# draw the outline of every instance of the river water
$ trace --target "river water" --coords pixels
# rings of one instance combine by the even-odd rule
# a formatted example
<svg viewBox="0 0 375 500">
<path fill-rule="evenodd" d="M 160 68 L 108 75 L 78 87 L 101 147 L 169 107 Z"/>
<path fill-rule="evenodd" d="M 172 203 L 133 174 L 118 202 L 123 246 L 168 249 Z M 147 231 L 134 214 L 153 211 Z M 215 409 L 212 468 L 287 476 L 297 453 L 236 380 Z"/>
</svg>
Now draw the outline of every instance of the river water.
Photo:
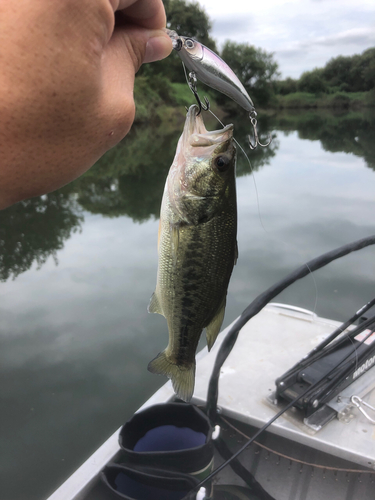
<svg viewBox="0 0 375 500">
<path fill-rule="evenodd" d="M 164 317 L 147 314 L 147 304 L 155 286 L 157 262 L 156 246 L 159 207 L 164 183 L 182 127 L 162 125 L 158 127 L 136 126 L 125 140 L 102 159 L 84 176 L 60 191 L 16 205 L 0 213 L 0 496 L 1 500 L 39 500 L 44 499 L 147 399 L 166 379 L 148 373 L 146 364 L 168 344 Z M 261 132 L 272 131 L 274 141 L 268 148 L 250 154 L 254 175 L 244 157 L 239 153 L 238 165 L 239 257 L 230 285 L 224 326 L 228 325 L 256 296 L 295 268 L 324 252 L 375 233 L 375 113 L 307 112 L 274 116 L 261 123 Z M 324 317 L 345 320 L 375 295 L 375 248 L 369 247 L 337 261 L 290 287 L 276 300 L 309 309 Z M 235 134 L 244 144 L 249 122 L 235 122 Z"/>
</svg>

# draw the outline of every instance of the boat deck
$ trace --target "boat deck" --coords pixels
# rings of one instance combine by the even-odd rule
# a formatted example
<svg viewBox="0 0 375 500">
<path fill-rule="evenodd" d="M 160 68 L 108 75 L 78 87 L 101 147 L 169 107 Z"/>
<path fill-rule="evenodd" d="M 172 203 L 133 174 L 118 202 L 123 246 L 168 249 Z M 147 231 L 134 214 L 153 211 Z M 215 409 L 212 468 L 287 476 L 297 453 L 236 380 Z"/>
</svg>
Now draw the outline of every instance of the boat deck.
<svg viewBox="0 0 375 500">
<path fill-rule="evenodd" d="M 223 366 L 219 384 L 219 404 L 224 414 L 259 428 L 276 414 L 280 408 L 271 404 L 268 398 L 275 389 L 275 380 L 300 360 L 340 324 L 337 322 L 320 318 L 309 311 L 275 304 L 270 305 L 249 321 L 241 331 L 234 348 Z M 364 467 L 375 468 L 375 427 L 356 408 L 350 414 L 350 395 L 363 396 L 368 403 L 375 407 L 375 390 L 368 394 L 363 394 L 364 386 L 375 387 L 375 370 L 373 367 L 342 393 L 342 413 L 346 413 L 345 422 L 336 419 L 316 433 L 304 424 L 298 411 L 293 409 L 282 416 L 270 427 L 269 431 L 310 447 L 359 464 Z M 210 355 L 201 360 L 197 366 L 197 388 L 194 394 L 196 402 L 202 403 L 206 400 L 207 389 L 217 351 L 219 346 L 215 346 Z"/>
<path fill-rule="evenodd" d="M 346 415 L 345 419 L 331 421 L 317 433 L 303 423 L 297 411 L 290 411 L 278 419 L 261 438 L 258 445 L 252 445 L 241 457 L 241 461 L 269 493 L 279 500 L 374 500 L 375 480 L 375 427 L 356 409 L 349 407 L 349 391 L 343 398 L 342 414 Z M 275 388 L 274 381 L 335 329 L 339 323 L 321 318 L 308 311 L 283 305 L 270 304 L 247 324 L 241 331 L 235 346 L 222 369 L 219 386 L 219 404 L 222 416 L 250 436 L 280 410 L 268 400 Z M 47 500 L 106 500 L 106 493 L 98 481 L 98 474 L 108 461 L 120 459 L 117 432 Z M 210 376 L 217 351 L 226 332 L 220 334 L 211 354 L 205 349 L 197 355 L 197 380 L 193 403 L 204 406 Z M 363 381 L 375 381 L 375 366 L 348 388 L 375 407 L 375 390 L 366 395 Z M 169 381 L 143 407 L 172 400 L 175 396 Z M 233 452 L 245 442 L 245 438 L 230 428 L 221 430 L 228 439 Z M 219 483 L 242 484 L 228 466 L 220 473 L 215 481 Z M 223 460 L 217 456 L 215 460 L 215 467 Z"/>
</svg>

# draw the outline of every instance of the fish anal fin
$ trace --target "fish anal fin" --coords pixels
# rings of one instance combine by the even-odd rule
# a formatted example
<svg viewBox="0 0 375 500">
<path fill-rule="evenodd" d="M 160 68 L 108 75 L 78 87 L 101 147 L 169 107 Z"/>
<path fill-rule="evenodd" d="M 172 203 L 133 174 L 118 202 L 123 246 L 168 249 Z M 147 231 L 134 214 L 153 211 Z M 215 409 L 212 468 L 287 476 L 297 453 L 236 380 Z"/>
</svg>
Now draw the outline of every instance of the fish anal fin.
<svg viewBox="0 0 375 500">
<path fill-rule="evenodd" d="M 216 314 L 210 323 L 206 328 L 206 335 L 208 350 L 210 351 L 212 347 L 215 342 L 223 322 L 225 312 L 226 300 L 226 296 L 222 302 Z"/>
<path fill-rule="evenodd" d="M 148 370 L 152 373 L 166 376 L 171 379 L 174 391 L 179 398 L 189 403 L 194 391 L 195 379 L 195 360 L 187 367 L 181 367 L 171 361 L 165 351 L 163 351 L 149 363 Z"/>
<path fill-rule="evenodd" d="M 157 296 L 156 292 L 154 292 L 151 297 L 150 302 L 148 306 L 148 312 L 151 313 L 155 313 L 159 314 L 164 315 Z"/>
</svg>

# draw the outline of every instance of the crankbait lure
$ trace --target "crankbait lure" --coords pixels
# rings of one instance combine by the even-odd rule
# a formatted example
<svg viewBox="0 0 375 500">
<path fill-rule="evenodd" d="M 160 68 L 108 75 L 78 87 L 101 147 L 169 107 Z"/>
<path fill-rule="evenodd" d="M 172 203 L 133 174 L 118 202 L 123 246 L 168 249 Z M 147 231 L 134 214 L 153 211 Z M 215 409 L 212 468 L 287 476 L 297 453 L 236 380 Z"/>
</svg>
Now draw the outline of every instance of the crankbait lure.
<svg viewBox="0 0 375 500">
<path fill-rule="evenodd" d="M 188 84 L 196 99 L 199 107 L 198 114 L 202 110 L 209 110 L 209 101 L 205 96 L 203 104 L 197 92 L 196 84 L 197 80 L 226 95 L 232 99 L 248 112 L 254 130 L 255 144 L 252 144 L 249 137 L 249 144 L 251 149 L 255 149 L 258 145 L 262 147 L 266 147 L 270 144 L 271 140 L 266 144 L 260 144 L 257 129 L 257 124 L 255 107 L 248 93 L 238 78 L 227 64 L 214 52 L 193 38 L 178 35 L 174 30 L 165 29 L 172 41 L 173 47 L 180 57 L 183 63 L 190 71 L 188 79 Z"/>
</svg>

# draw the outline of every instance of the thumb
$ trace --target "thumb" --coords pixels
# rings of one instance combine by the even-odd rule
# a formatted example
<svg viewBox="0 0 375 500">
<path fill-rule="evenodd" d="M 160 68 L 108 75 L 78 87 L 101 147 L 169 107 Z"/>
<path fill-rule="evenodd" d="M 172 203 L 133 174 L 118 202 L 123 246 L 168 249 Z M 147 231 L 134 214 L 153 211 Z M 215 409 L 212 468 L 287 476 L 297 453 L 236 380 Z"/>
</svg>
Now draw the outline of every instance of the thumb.
<svg viewBox="0 0 375 500">
<path fill-rule="evenodd" d="M 162 29 L 150 30 L 134 26 L 118 26 L 115 30 L 107 47 L 107 52 L 113 53 L 110 56 L 115 56 L 122 67 L 126 66 L 133 65 L 135 74 L 138 70 L 143 63 L 148 63 L 160 60 L 167 57 L 172 52 L 172 43 L 170 38 Z"/>
<path fill-rule="evenodd" d="M 156 30 L 149 33 L 149 37 L 147 41 L 144 55 L 142 63 L 148 63 L 157 61 L 165 58 L 171 53 L 172 49 L 172 42 L 169 36 L 165 34 L 162 30 Z"/>
</svg>

